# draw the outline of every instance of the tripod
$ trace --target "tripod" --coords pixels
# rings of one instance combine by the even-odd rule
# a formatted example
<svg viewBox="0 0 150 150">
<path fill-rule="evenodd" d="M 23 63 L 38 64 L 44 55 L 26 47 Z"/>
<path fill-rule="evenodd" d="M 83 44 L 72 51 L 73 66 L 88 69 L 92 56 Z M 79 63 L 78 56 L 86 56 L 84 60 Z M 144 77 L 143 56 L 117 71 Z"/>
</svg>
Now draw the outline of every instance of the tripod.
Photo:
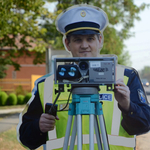
<svg viewBox="0 0 150 150">
<path fill-rule="evenodd" d="M 77 148 L 78 150 L 82 150 L 82 144 L 83 140 L 82 135 L 82 115 L 89 115 L 89 146 L 90 150 L 94 150 L 94 128 L 95 126 L 95 130 L 98 148 L 100 150 L 104 149 L 105 150 L 109 150 L 109 147 L 105 125 L 103 116 L 102 105 L 99 101 L 98 87 L 74 87 L 72 91 L 72 102 L 69 106 L 67 127 L 64 141 L 63 150 L 67 150 L 68 146 L 71 128 L 72 121 L 73 119 L 73 115 L 75 115 L 74 123 L 72 133 L 69 150 L 73 150 L 74 149 L 76 134 L 77 132 Z M 99 131 L 99 125 L 100 124 L 100 129 L 100 130 Z M 99 120 L 99 124 L 98 125 L 98 118 Z M 100 131 L 101 130 L 101 137 L 100 135 Z M 102 143 L 103 141 L 103 145 L 102 147 Z"/>
</svg>

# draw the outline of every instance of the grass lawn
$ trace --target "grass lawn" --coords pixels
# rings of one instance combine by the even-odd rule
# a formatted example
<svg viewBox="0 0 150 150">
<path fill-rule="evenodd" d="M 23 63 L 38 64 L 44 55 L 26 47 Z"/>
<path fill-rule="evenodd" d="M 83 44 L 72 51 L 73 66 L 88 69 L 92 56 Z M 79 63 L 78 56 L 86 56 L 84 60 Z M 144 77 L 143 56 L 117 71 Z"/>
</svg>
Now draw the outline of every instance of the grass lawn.
<svg viewBox="0 0 150 150">
<path fill-rule="evenodd" d="M 0 133 L 0 150 L 26 150 L 26 148 L 25 148 L 18 142 L 16 132 L 16 126 L 12 127 L 10 130 Z M 38 148 L 38 150 L 43 150 L 43 147 L 39 147 L 41 148 Z"/>
<path fill-rule="evenodd" d="M 17 137 L 16 129 L 16 125 L 15 124 L 12 128 L 4 132 L 0 133 L 0 150 L 26 150 L 26 148 L 25 148 L 18 142 Z M 0 106 L 0 110 L 11 109 L 19 108 L 23 108 L 26 106 L 24 105 L 17 105 L 13 106 Z M 12 114 L 10 113 L 8 114 L 1 114 L 0 116 L 0 120 Z M 41 147 L 36 150 L 43 150 L 43 147 Z"/>
</svg>

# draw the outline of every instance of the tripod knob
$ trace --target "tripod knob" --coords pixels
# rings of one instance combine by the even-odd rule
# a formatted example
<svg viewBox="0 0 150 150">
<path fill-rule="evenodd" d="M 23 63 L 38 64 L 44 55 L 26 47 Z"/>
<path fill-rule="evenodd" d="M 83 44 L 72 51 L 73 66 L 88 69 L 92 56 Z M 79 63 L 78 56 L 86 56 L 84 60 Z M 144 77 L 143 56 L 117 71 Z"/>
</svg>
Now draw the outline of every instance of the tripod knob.
<svg viewBox="0 0 150 150">
<path fill-rule="evenodd" d="M 103 106 L 103 102 L 101 101 L 100 102 Z"/>
</svg>

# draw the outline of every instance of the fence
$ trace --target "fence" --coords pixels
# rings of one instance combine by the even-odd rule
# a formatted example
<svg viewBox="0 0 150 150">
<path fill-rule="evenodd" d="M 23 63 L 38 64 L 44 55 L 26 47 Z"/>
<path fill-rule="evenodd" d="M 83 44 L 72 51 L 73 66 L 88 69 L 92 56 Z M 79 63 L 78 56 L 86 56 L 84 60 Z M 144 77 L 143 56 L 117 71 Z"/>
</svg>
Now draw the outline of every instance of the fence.
<svg viewBox="0 0 150 150">
<path fill-rule="evenodd" d="M 0 79 L 0 87 L 2 91 L 11 92 L 15 91 L 18 86 L 22 86 L 23 90 L 27 91 L 31 91 L 31 79 Z"/>
</svg>

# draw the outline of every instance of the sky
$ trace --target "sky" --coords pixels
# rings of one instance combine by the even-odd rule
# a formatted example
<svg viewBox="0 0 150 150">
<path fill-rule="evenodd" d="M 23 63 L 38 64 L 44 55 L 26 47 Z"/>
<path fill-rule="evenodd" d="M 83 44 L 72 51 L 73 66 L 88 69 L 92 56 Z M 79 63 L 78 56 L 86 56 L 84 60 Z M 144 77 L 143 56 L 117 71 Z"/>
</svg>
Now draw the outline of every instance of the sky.
<svg viewBox="0 0 150 150">
<path fill-rule="evenodd" d="M 139 14 L 139 15 L 141 19 L 140 21 L 135 21 L 134 23 L 134 27 L 129 31 L 134 32 L 134 36 L 129 38 L 129 39 L 124 42 L 124 43 L 126 46 L 125 50 L 126 50 L 130 53 L 128 54 L 132 57 L 130 59 L 132 63 L 131 67 L 132 67 L 139 71 L 143 69 L 146 66 L 150 66 L 150 7 L 148 8 L 144 8 L 146 9 Z M 134 0 L 134 1 L 137 6 L 139 6 L 143 3 L 150 3 L 150 0 Z M 47 5 L 50 11 L 53 11 L 55 7 L 55 3 L 51 3 L 51 5 Z"/>
<path fill-rule="evenodd" d="M 140 16 L 141 20 L 139 21 L 135 21 L 134 26 L 130 31 L 135 33 L 135 35 L 124 42 L 127 47 L 126 46 L 125 50 L 128 50 L 131 57 L 132 67 L 136 69 L 137 70 L 142 70 L 145 66 L 149 66 L 150 68 L 150 8 L 146 8 L 145 10 L 141 12 L 139 16 Z M 135 0 L 135 4 L 139 6 L 140 4 L 144 2 L 146 3 L 150 3 L 150 0 Z"/>
</svg>

